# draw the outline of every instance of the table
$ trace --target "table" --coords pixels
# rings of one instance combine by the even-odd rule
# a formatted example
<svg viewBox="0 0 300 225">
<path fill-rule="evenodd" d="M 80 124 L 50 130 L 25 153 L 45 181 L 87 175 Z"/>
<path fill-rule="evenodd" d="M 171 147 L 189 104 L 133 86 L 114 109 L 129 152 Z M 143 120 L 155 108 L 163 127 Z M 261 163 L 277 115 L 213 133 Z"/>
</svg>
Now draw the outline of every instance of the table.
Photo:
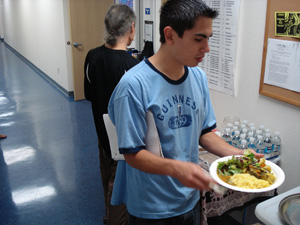
<svg viewBox="0 0 300 225">
<path fill-rule="evenodd" d="M 269 198 L 273 197 L 277 194 L 276 190 L 260 193 L 245 193 L 228 189 L 226 194 L 222 196 L 218 194 L 213 191 L 200 191 L 201 215 L 201 225 L 208 225 L 207 221 L 208 217 L 213 217 L 220 216 L 228 211 L 238 207 L 243 207 L 248 203 L 257 199 L 260 201 L 263 198 Z M 209 177 L 209 167 L 212 162 L 219 158 L 219 157 L 205 151 L 200 151 L 199 155 L 200 165 L 204 170 L 203 170 Z"/>
<path fill-rule="evenodd" d="M 282 199 L 288 196 L 293 194 L 300 193 L 300 186 L 297 187 L 281 194 L 275 197 L 268 200 L 262 202 L 257 205 L 255 209 L 255 214 L 259 220 L 260 220 L 267 225 L 281 225 L 283 224 L 280 219 L 278 207 Z"/>
</svg>

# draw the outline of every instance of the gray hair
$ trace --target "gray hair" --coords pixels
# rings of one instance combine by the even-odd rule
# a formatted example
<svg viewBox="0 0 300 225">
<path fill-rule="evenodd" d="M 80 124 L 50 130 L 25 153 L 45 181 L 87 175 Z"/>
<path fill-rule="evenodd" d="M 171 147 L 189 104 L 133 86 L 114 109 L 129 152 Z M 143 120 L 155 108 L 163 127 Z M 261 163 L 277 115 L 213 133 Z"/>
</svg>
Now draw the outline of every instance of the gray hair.
<svg viewBox="0 0 300 225">
<path fill-rule="evenodd" d="M 123 36 L 128 32 L 130 31 L 132 23 L 136 21 L 136 17 L 132 9 L 126 5 L 122 4 L 116 4 L 111 6 L 107 13 L 105 17 L 105 26 L 106 30 L 104 39 L 106 43 L 112 46 L 115 46 L 118 38 Z"/>
</svg>

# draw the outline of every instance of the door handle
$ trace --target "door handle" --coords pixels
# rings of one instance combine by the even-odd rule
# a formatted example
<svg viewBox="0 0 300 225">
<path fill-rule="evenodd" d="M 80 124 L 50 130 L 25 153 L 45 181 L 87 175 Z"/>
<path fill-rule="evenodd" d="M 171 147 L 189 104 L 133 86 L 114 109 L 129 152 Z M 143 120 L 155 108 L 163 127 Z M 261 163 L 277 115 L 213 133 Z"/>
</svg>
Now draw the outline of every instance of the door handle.
<svg viewBox="0 0 300 225">
<path fill-rule="evenodd" d="M 82 46 L 83 45 L 76 42 L 74 42 L 73 45 L 76 49 L 78 46 Z"/>
</svg>

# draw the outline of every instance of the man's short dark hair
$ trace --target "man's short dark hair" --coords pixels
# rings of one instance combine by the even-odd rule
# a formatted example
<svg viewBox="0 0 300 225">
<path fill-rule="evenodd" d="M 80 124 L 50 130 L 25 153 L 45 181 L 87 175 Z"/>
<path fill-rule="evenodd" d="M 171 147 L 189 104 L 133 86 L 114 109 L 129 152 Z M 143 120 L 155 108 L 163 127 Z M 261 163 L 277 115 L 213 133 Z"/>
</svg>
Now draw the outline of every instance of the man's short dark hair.
<svg viewBox="0 0 300 225">
<path fill-rule="evenodd" d="M 196 20 L 200 17 L 206 17 L 214 19 L 218 16 L 218 12 L 216 10 L 212 9 L 206 5 L 203 1 L 199 0 L 169 0 L 161 7 L 160 14 L 160 42 L 165 44 L 164 29 L 167 25 L 173 28 L 181 39 L 185 30 L 189 30 L 193 28 Z"/>
</svg>

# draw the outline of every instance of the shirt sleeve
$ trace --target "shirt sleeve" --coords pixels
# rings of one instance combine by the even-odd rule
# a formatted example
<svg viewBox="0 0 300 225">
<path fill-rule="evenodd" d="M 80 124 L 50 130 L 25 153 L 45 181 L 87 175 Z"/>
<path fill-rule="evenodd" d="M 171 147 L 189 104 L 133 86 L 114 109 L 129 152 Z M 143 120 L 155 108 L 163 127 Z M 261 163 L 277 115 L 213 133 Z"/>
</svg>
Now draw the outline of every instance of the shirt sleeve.
<svg viewBox="0 0 300 225">
<path fill-rule="evenodd" d="M 141 97 L 137 87 L 131 88 L 126 88 L 127 84 L 124 84 L 124 82 L 120 82 L 116 88 L 110 100 L 108 109 L 109 115 L 113 123 L 115 124 L 117 132 L 119 150 L 121 154 L 126 153 L 132 153 L 137 152 L 145 148 L 145 142 L 144 142 L 147 130 L 146 119 L 146 114 L 141 104 Z"/>
</svg>

